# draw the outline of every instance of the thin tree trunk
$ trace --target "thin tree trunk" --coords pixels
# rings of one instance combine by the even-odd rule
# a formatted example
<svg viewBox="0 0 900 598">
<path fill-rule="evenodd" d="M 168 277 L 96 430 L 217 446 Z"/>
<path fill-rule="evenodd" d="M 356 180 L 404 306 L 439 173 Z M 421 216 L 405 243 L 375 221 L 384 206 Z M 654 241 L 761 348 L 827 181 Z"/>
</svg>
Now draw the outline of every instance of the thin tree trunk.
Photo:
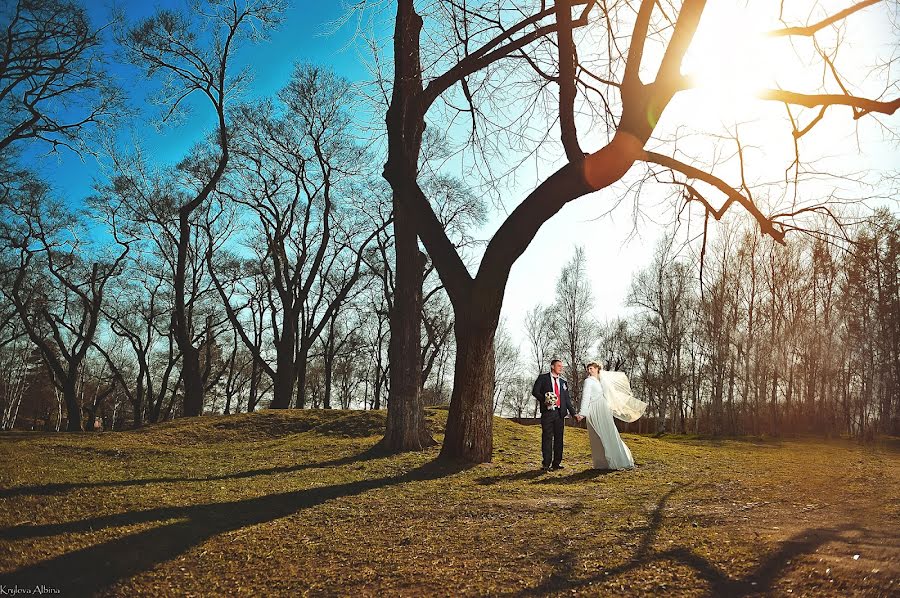
<svg viewBox="0 0 900 598">
<path fill-rule="evenodd" d="M 247 408 L 247 413 L 252 413 L 255 409 L 258 402 L 258 391 L 260 379 L 262 373 L 261 369 L 255 359 L 251 362 L 251 374 Z"/>
<path fill-rule="evenodd" d="M 770 403 L 772 427 L 771 434 L 776 437 L 780 435 L 778 419 L 777 393 L 778 377 L 777 373 L 773 373 L 771 388 Z"/>
<path fill-rule="evenodd" d="M 297 352 L 296 363 L 296 397 L 295 408 L 302 409 L 306 408 L 307 400 L 306 384 L 308 361 L 308 347 L 301 346 Z"/>
<path fill-rule="evenodd" d="M 324 409 L 331 409 L 333 372 L 335 357 L 334 336 L 335 332 L 334 328 L 338 314 L 336 311 L 329 323 L 328 339 L 325 343 L 323 360 L 324 370 L 324 385 L 325 383 L 323 405 Z"/>
<path fill-rule="evenodd" d="M 135 429 L 142 427 L 144 420 L 144 410 L 146 390 L 144 381 L 148 374 L 143 363 L 141 363 L 135 397 L 133 419 L 133 425 Z"/>
<path fill-rule="evenodd" d="M 382 373 L 383 369 L 382 359 L 381 332 L 381 323 L 379 323 L 378 340 L 376 351 L 375 376 L 372 405 L 371 408 L 376 410 L 381 409 L 381 396 L 384 378 Z"/>
</svg>

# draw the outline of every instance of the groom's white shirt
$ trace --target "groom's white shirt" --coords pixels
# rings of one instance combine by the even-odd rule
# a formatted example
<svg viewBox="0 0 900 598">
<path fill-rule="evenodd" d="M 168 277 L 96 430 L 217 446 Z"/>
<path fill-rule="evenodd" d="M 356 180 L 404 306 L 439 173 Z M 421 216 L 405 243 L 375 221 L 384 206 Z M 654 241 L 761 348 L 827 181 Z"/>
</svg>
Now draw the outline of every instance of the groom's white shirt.
<svg viewBox="0 0 900 598">
<path fill-rule="evenodd" d="M 561 394 L 563 388 L 563 384 L 565 380 L 561 376 L 557 376 L 555 375 L 551 372 L 549 372 L 551 377 L 551 385 L 553 385 L 553 381 L 556 380 L 556 384 L 557 383 Z"/>
</svg>

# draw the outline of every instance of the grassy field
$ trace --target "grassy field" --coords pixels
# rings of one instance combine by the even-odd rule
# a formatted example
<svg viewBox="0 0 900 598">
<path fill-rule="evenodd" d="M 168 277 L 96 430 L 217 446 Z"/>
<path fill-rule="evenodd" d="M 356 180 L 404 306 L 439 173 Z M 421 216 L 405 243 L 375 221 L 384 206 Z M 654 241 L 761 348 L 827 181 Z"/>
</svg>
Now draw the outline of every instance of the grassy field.
<svg viewBox="0 0 900 598">
<path fill-rule="evenodd" d="M 638 462 L 635 471 L 592 472 L 586 432 L 567 428 L 565 470 L 541 473 L 539 428 L 496 419 L 494 462 L 475 467 L 435 463 L 438 450 L 387 457 L 372 450 L 384 425 L 384 412 L 264 411 L 256 414 L 185 419 L 128 432 L 93 434 L 7 433 L 0 435 L 0 587 L 35 590 L 40 586 L 71 596 L 276 595 L 697 595 L 899 595 L 900 587 L 900 446 L 891 440 L 865 446 L 843 441 L 720 441 L 624 436 Z M 446 412 L 429 411 L 430 426 L 439 440 Z"/>
</svg>

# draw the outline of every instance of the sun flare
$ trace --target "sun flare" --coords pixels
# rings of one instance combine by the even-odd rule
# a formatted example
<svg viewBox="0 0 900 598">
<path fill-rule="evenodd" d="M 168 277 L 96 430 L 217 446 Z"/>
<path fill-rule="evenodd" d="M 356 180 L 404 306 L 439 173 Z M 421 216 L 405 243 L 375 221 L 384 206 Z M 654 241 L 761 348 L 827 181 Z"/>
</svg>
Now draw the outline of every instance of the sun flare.
<svg viewBox="0 0 900 598">
<path fill-rule="evenodd" d="M 697 97 L 701 105 L 696 106 L 708 117 L 728 118 L 738 113 L 764 89 L 775 86 L 777 72 L 783 72 L 784 56 L 778 53 L 778 41 L 765 34 L 778 25 L 765 17 L 760 9 L 751 5 L 740 7 L 726 3 L 719 2 L 710 4 L 705 10 L 697 31 L 682 64 L 682 73 L 691 80 Z"/>
</svg>

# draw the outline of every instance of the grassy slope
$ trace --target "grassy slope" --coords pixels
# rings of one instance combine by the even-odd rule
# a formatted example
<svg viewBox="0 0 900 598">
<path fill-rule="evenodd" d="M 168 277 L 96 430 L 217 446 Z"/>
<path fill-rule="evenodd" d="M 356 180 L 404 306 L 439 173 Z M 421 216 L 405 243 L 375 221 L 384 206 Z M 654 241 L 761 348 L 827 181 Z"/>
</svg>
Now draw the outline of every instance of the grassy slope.
<svg viewBox="0 0 900 598">
<path fill-rule="evenodd" d="M 383 412 L 263 412 L 257 414 L 180 420 L 132 432 L 93 434 L 6 433 L 0 436 L 0 584 L 57 586 L 66 595 L 106 594 L 121 595 L 439 594 L 543 595 L 555 593 L 724 595 L 761 593 L 894 595 L 900 582 L 900 450 L 885 444 L 868 448 L 844 442 L 798 441 L 776 443 L 658 439 L 625 435 L 639 465 L 635 471 L 600 474 L 589 469 L 589 447 L 584 430 L 567 429 L 565 471 L 539 473 L 539 428 L 495 420 L 495 462 L 471 468 L 434 464 L 437 449 L 387 458 L 371 451 L 385 422 Z M 429 412 L 433 432 L 439 437 L 445 412 Z"/>
</svg>

